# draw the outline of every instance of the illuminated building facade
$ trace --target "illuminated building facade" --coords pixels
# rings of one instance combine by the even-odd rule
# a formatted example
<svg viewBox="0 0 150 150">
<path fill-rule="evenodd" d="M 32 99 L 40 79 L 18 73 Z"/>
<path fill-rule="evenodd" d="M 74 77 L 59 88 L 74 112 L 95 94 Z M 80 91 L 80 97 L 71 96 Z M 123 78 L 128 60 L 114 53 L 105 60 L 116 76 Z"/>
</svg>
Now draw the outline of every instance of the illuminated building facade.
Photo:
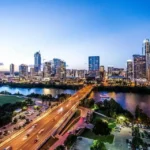
<svg viewBox="0 0 150 150">
<path fill-rule="evenodd" d="M 41 69 L 41 56 L 40 52 L 36 52 L 34 55 L 34 68 L 35 72 L 39 72 Z"/>
<path fill-rule="evenodd" d="M 44 65 L 43 71 L 43 75 L 46 79 L 46 77 L 50 77 L 51 73 L 51 63 L 49 62 L 45 62 Z"/>
<path fill-rule="evenodd" d="M 133 79 L 133 61 L 131 60 L 127 60 L 127 73 L 126 71 L 127 75 L 127 78 L 131 80 Z"/>
<path fill-rule="evenodd" d="M 24 64 L 21 64 L 19 67 L 19 76 L 24 77 L 28 76 L 28 66 Z"/>
<path fill-rule="evenodd" d="M 91 76 L 95 76 L 93 77 L 99 76 L 99 71 L 100 61 L 100 57 L 98 56 L 90 56 L 89 59 L 89 75 Z"/>
<path fill-rule="evenodd" d="M 143 41 L 143 45 L 142 50 L 143 52 L 141 53 L 144 53 L 146 58 L 146 77 L 149 82 L 150 80 L 150 43 L 149 39 L 147 39 Z"/>
<path fill-rule="evenodd" d="M 111 67 L 109 66 L 107 70 L 107 74 L 108 78 L 110 76 L 112 76 L 113 71 L 113 67 Z"/>
<path fill-rule="evenodd" d="M 103 79 L 105 75 L 105 70 L 104 66 L 100 66 L 100 78 Z"/>
<path fill-rule="evenodd" d="M 52 62 L 52 75 L 53 73 L 55 77 L 64 79 L 66 76 L 66 62 L 65 62 L 60 59 L 54 58 Z"/>
<path fill-rule="evenodd" d="M 133 70 L 134 74 L 134 78 L 135 80 L 138 79 L 145 79 L 146 77 L 146 59 L 145 55 L 133 55 L 133 68 L 134 72 Z"/>
<path fill-rule="evenodd" d="M 13 76 L 14 76 L 14 64 L 10 64 L 10 75 Z"/>
</svg>

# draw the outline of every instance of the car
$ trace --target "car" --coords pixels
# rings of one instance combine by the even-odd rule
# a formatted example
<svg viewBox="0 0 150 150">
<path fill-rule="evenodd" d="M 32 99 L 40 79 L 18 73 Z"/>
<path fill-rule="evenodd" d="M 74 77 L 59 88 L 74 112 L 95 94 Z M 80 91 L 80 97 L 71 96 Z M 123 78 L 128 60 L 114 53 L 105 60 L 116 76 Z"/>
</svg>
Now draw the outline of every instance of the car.
<svg viewBox="0 0 150 150">
<path fill-rule="evenodd" d="M 132 143 L 132 139 L 129 139 L 129 143 Z"/>
<path fill-rule="evenodd" d="M 5 148 L 3 149 L 5 150 L 12 150 L 12 148 L 13 147 L 9 146 Z"/>
<path fill-rule="evenodd" d="M 76 139 L 81 140 L 82 140 L 82 137 L 79 137 Z"/>
<path fill-rule="evenodd" d="M 31 127 L 34 128 L 38 125 L 36 124 L 35 124 Z"/>
<path fill-rule="evenodd" d="M 139 149 L 142 150 L 143 150 L 143 148 L 140 144 L 139 146 Z"/>
<path fill-rule="evenodd" d="M 131 149 L 131 147 L 132 146 L 128 145 L 128 149 Z"/>
<path fill-rule="evenodd" d="M 38 133 L 39 134 L 41 134 L 44 130 L 45 129 L 41 129 Z"/>
<path fill-rule="evenodd" d="M 36 139 L 35 138 L 34 143 L 37 143 L 38 141 L 38 139 Z"/>
</svg>

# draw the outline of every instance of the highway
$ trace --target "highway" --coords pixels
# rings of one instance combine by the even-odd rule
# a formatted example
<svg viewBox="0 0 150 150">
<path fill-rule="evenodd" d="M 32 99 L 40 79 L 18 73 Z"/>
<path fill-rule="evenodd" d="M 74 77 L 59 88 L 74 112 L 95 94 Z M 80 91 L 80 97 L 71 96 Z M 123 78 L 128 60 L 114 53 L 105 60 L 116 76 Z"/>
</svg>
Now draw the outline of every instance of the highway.
<svg viewBox="0 0 150 150">
<path fill-rule="evenodd" d="M 36 150 L 45 140 L 47 138 L 53 134 L 56 130 L 57 127 L 59 127 L 61 122 L 65 121 L 64 119 L 68 117 L 76 108 L 80 100 L 84 98 L 93 88 L 92 84 L 83 88 L 76 93 L 67 100 L 62 103 L 58 106 L 52 110 L 48 109 L 48 111 L 46 112 L 41 116 L 29 124 L 26 128 L 19 132 L 14 135 L 12 135 L 11 139 L 7 139 L 7 140 L 0 144 L 0 150 L 2 150 L 7 147 L 10 146 L 11 146 L 13 150 Z M 38 140 L 35 144 L 35 139 L 39 139 Z M 31 134 L 27 137 L 27 133 Z M 42 131 L 40 134 L 38 133 L 41 131 Z"/>
</svg>

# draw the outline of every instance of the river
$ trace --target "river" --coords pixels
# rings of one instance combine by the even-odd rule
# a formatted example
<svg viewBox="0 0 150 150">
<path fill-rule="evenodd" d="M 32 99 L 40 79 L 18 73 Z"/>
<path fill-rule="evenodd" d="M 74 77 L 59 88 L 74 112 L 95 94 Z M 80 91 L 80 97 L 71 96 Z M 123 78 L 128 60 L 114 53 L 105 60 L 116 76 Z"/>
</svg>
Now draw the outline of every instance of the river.
<svg viewBox="0 0 150 150">
<path fill-rule="evenodd" d="M 110 98 L 114 98 L 122 107 L 134 113 L 134 112 L 136 105 L 139 105 L 144 111 L 146 113 L 150 116 L 150 95 L 143 95 L 132 93 L 122 93 L 108 92 L 104 91 L 102 92 L 95 92 L 95 96 L 94 94 L 96 100 L 100 100 L 100 95 L 105 95 L 105 94 L 109 96 Z M 54 97 L 58 94 L 64 93 L 73 94 L 77 91 L 68 89 L 64 90 L 62 89 L 46 88 L 13 88 L 6 86 L 2 86 L 1 88 L 0 86 L 0 91 L 7 91 L 13 94 L 18 92 L 24 95 L 27 95 L 32 93 L 45 94 L 50 94 Z"/>
<path fill-rule="evenodd" d="M 16 93 L 20 92 L 19 93 L 24 95 L 28 95 L 32 93 L 43 94 L 50 94 L 54 97 L 57 95 L 62 93 L 73 94 L 77 91 L 68 89 L 64 90 L 62 89 L 46 88 L 14 88 L 14 87 L 12 88 L 8 86 L 3 86 L 1 87 L 0 88 L 0 92 L 2 91 L 6 91 L 11 93 L 12 94 Z"/>
<path fill-rule="evenodd" d="M 124 93 L 108 92 L 104 91 L 102 92 L 95 92 L 95 96 L 94 94 L 96 100 L 101 100 L 100 94 L 101 95 L 107 95 L 111 98 L 115 99 L 123 108 L 128 110 L 134 114 L 135 109 L 137 105 L 141 106 L 139 107 L 142 108 L 145 113 L 150 116 L 150 95 L 142 95 L 134 93 Z"/>
</svg>

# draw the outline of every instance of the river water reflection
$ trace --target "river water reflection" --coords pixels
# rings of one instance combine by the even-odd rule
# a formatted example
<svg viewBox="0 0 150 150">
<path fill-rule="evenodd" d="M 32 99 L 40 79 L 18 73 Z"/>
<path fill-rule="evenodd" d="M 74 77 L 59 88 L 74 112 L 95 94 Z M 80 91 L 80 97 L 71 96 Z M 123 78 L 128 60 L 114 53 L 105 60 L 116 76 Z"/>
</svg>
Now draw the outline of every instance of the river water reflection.
<svg viewBox="0 0 150 150">
<path fill-rule="evenodd" d="M 102 92 L 95 92 L 95 98 L 96 100 L 100 100 L 100 98 L 101 100 L 100 95 L 107 95 L 111 98 L 115 99 L 122 107 L 128 110 L 133 113 L 134 113 L 136 106 L 138 105 L 142 108 L 144 112 L 150 116 L 150 95 L 143 95 L 132 93 L 122 93 L 108 92 L 104 91 Z"/>
<path fill-rule="evenodd" d="M 108 92 L 105 91 L 101 92 L 95 92 L 95 98 L 96 100 L 100 100 L 100 95 L 104 95 L 107 94 L 110 98 L 114 98 L 123 108 L 127 109 L 133 113 L 135 113 L 134 112 L 136 105 L 140 105 L 140 106 L 144 111 L 146 113 L 150 116 L 150 95 L 143 95 L 132 93 L 122 93 Z M 64 90 L 62 89 L 46 88 L 15 88 L 11 88 L 7 86 L 2 86 L 1 88 L 0 86 L 0 91 L 7 91 L 13 94 L 18 92 L 24 95 L 27 95 L 32 93 L 45 94 L 50 94 L 54 97 L 58 94 L 64 93 L 73 94 L 77 91 L 68 89 Z"/>
<path fill-rule="evenodd" d="M 8 86 L 4 86 L 0 87 L 0 92 L 3 91 L 7 91 L 13 94 L 16 93 L 20 92 L 19 93 L 24 95 L 28 95 L 32 93 L 43 94 L 50 94 L 54 97 L 59 94 L 63 93 L 72 94 L 73 94 L 77 91 L 68 89 L 66 90 L 61 89 L 47 88 L 12 88 Z"/>
</svg>

